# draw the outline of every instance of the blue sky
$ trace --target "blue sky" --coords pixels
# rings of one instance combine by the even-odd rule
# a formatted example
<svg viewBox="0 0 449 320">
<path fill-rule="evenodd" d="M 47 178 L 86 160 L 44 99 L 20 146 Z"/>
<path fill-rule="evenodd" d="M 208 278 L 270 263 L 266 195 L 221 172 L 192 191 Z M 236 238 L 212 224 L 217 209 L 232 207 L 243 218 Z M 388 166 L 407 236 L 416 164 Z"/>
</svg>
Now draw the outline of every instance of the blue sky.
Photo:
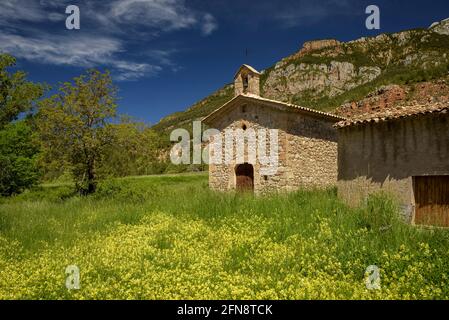
<svg viewBox="0 0 449 320">
<path fill-rule="evenodd" d="M 131 115 L 150 123 L 155 123 L 162 117 L 174 112 L 183 110 L 231 81 L 235 72 L 242 63 L 250 64 L 260 70 L 269 67 L 282 58 L 297 51 L 304 41 L 329 38 L 345 41 L 381 33 L 428 26 L 432 23 L 449 17 L 449 0 L 418 1 L 414 0 L 365 1 L 361 0 L 287 0 L 283 1 L 253 0 L 109 0 L 0 0 L 0 51 L 7 52 L 18 58 L 18 67 L 27 71 L 31 80 L 57 86 L 59 82 L 67 81 L 92 67 L 111 70 L 115 81 L 119 88 L 119 112 Z M 372 3 L 379 6 L 381 14 L 381 29 L 373 31 L 365 28 L 365 8 Z M 67 30 L 65 26 L 65 8 L 69 5 L 78 5 L 81 15 L 81 30 Z"/>
</svg>

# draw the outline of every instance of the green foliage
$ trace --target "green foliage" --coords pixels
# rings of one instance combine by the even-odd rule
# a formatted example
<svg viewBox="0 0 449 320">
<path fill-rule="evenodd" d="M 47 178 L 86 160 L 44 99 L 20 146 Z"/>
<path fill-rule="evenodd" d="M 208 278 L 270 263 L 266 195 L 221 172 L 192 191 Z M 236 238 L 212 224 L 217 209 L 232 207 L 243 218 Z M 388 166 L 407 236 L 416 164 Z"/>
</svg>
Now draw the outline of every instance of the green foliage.
<svg viewBox="0 0 449 320">
<path fill-rule="evenodd" d="M 361 224 L 370 230 L 380 231 L 388 229 L 399 224 L 399 217 L 398 213 L 399 211 L 397 206 L 393 199 L 387 194 L 382 193 L 378 193 L 370 196 L 367 200 L 365 208 L 361 215 Z"/>
<path fill-rule="evenodd" d="M 170 141 L 170 134 L 173 129 L 186 129 L 192 137 L 192 125 L 193 121 L 201 119 L 231 100 L 234 96 L 234 88 L 230 85 L 226 85 L 225 87 L 219 90 L 210 96 L 200 101 L 190 108 L 183 112 L 178 112 L 170 115 L 164 118 L 157 124 L 151 128 L 156 131 L 160 137 L 159 150 L 168 155 L 174 143 Z M 173 173 L 192 172 L 203 171 L 207 169 L 207 165 L 174 165 L 169 162 L 165 162 L 163 160 L 159 164 L 155 163 L 151 163 L 151 173 Z"/>
<path fill-rule="evenodd" d="M 110 124 L 113 135 L 113 141 L 105 151 L 104 157 L 107 161 L 103 161 L 99 170 L 102 175 L 117 177 L 133 175 L 146 175 L 156 173 L 162 173 L 166 167 L 161 169 L 160 159 L 160 149 L 162 144 L 160 134 L 150 128 L 144 123 L 134 121 L 131 118 L 122 116 L 121 122 L 117 124 Z"/>
<path fill-rule="evenodd" d="M 405 224 L 399 219 L 394 202 L 384 195 L 371 196 L 365 206 L 353 209 L 346 206 L 337 198 L 335 190 L 321 191 L 305 191 L 261 197 L 211 192 L 207 186 L 207 175 L 180 175 L 120 178 L 100 182 L 96 193 L 87 197 L 71 196 L 68 185 L 47 185 L 0 202 L 0 298 L 5 299 L 281 299 L 447 299 L 449 295 L 447 283 L 449 275 L 449 231 L 442 229 L 423 229 Z M 81 290 L 69 291 L 64 287 L 66 265 L 77 264 L 81 271 Z M 366 290 L 364 275 L 366 268 L 374 264 L 380 268 L 381 290 Z"/>
<path fill-rule="evenodd" d="M 0 132 L 0 195 L 4 196 L 8 196 L 22 192 L 23 190 L 32 186 L 38 181 L 39 175 L 37 164 L 37 155 L 39 150 L 33 139 L 33 132 L 29 125 L 24 121 L 18 122 L 6 125 Z"/>
<path fill-rule="evenodd" d="M 72 172 L 77 188 L 83 195 L 94 192 L 99 178 L 97 170 L 105 160 L 105 151 L 113 142 L 114 135 L 108 121 L 116 115 L 116 89 L 108 72 L 104 73 L 92 70 L 74 79 L 73 83 L 67 82 L 62 85 L 57 94 L 42 102 L 38 116 L 38 129 L 43 151 L 43 165 L 48 165 L 56 162 L 62 167 L 68 167 Z"/>
<path fill-rule="evenodd" d="M 153 129 L 164 133 L 166 138 L 166 145 L 170 146 L 169 135 L 173 129 L 183 128 L 189 130 L 191 133 L 192 127 L 192 121 L 201 119 L 217 109 L 226 103 L 234 97 L 234 89 L 232 85 L 228 85 L 206 98 L 197 103 L 193 106 L 185 111 L 175 113 L 163 119 L 157 124 L 153 126 Z"/>
<path fill-rule="evenodd" d="M 25 121 L 10 123 L 18 118 L 20 114 L 31 110 L 39 98 L 43 95 L 45 88 L 44 86 L 30 82 L 26 80 L 26 73 L 19 71 L 12 73 L 7 70 L 15 66 L 16 61 L 12 56 L 4 54 L 0 54 L 0 165 L 0 195 L 7 196 L 18 193 L 33 185 L 37 182 L 39 176 L 36 164 L 38 149 L 33 140 L 33 131 Z"/>
<path fill-rule="evenodd" d="M 22 71 L 18 71 L 14 73 L 7 72 L 9 71 L 7 70 L 15 65 L 16 61 L 12 56 L 4 54 L 0 54 L 0 129 L 12 121 L 17 119 L 19 115 L 23 112 L 29 111 L 34 105 L 37 99 L 38 99 L 43 95 L 45 87 L 41 85 L 30 82 L 26 80 L 26 73 Z"/>
</svg>

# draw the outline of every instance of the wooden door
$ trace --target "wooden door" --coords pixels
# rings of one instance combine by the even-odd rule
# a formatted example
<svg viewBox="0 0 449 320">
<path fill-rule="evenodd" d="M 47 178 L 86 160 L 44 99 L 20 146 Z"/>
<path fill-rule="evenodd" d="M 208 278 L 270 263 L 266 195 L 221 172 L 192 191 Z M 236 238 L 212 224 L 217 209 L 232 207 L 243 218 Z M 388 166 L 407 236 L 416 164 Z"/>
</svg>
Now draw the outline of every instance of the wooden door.
<svg viewBox="0 0 449 320">
<path fill-rule="evenodd" d="M 238 165 L 236 168 L 236 187 L 237 191 L 253 191 L 254 189 L 254 170 L 252 165 L 250 164 L 245 163 L 245 164 Z"/>
<path fill-rule="evenodd" d="M 414 184 L 415 202 L 416 206 L 415 211 L 415 224 L 440 226 L 449 227 L 449 176 L 422 176 L 420 177 L 414 177 Z"/>
</svg>

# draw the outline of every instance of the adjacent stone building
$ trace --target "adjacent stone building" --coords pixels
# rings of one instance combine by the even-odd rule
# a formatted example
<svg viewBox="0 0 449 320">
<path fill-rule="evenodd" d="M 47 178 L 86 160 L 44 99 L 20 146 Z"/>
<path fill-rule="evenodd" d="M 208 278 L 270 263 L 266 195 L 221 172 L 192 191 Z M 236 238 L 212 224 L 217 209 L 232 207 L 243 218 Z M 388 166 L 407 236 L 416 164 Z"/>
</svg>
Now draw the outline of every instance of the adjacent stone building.
<svg viewBox="0 0 449 320">
<path fill-rule="evenodd" d="M 245 133 L 254 130 L 260 139 L 258 132 L 262 129 L 270 130 L 277 129 L 277 153 L 278 163 L 275 172 L 265 173 L 266 163 L 261 163 L 259 157 L 255 160 L 250 158 L 248 154 L 254 146 L 249 144 L 245 139 L 245 159 L 238 159 L 234 154 L 237 147 L 237 141 L 233 141 L 231 147 L 222 143 L 221 155 L 222 163 L 209 165 L 209 184 L 212 189 L 223 191 L 244 189 L 248 189 L 257 193 L 263 193 L 277 191 L 291 191 L 301 187 L 310 188 L 324 188 L 337 185 L 337 132 L 333 125 L 344 119 L 335 115 L 260 97 L 260 73 L 250 66 L 243 65 L 234 77 L 235 97 L 203 120 L 210 128 L 215 128 L 219 130 L 219 137 L 222 142 L 226 140 L 225 131 L 241 130 Z M 272 142 L 268 136 L 266 146 L 268 155 Z M 227 156 L 230 161 L 225 161 Z"/>
<path fill-rule="evenodd" d="M 406 220 L 415 224 L 449 226 L 449 104 L 442 104 L 411 106 L 364 116 L 341 122 L 337 124 L 339 140 L 338 155 L 338 194 L 351 205 L 357 205 L 364 202 L 370 194 L 383 190 L 394 196 L 399 203 Z"/>
</svg>

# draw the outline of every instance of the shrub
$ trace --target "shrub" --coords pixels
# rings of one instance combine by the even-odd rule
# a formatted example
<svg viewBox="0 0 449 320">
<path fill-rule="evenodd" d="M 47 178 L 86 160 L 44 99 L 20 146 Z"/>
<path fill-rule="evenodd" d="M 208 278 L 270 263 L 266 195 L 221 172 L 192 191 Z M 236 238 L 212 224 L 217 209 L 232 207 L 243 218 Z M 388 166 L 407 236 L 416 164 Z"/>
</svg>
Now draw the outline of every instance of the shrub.
<svg viewBox="0 0 449 320">
<path fill-rule="evenodd" d="M 0 131 L 0 194 L 3 196 L 8 196 L 19 193 L 32 186 L 38 181 L 39 173 L 36 162 L 38 149 L 33 142 L 32 129 L 23 121 L 10 124 Z"/>
</svg>

